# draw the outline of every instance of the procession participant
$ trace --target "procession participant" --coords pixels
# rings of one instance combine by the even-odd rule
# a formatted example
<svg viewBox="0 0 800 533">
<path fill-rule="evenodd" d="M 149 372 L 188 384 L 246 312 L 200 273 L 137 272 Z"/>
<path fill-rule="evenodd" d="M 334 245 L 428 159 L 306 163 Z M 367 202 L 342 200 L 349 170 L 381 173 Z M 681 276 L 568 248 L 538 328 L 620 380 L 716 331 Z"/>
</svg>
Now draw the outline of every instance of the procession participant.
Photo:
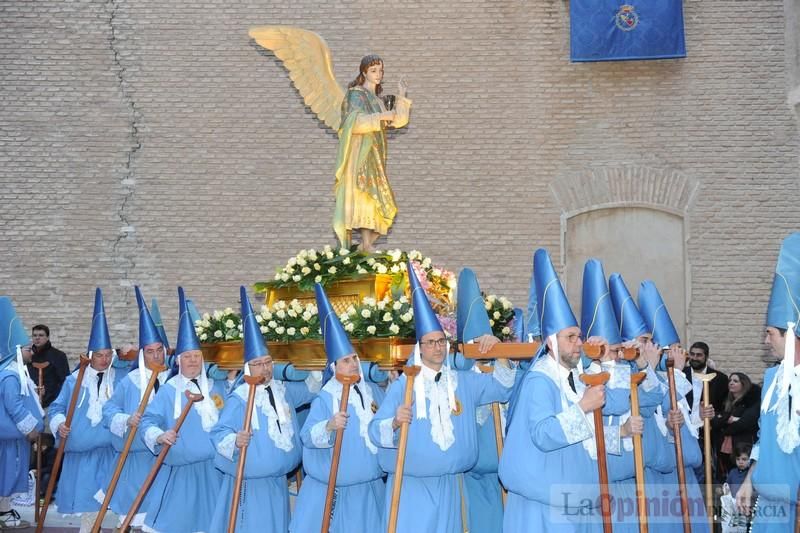
<svg viewBox="0 0 800 533">
<path fill-rule="evenodd" d="M 169 342 L 168 337 L 163 324 L 163 320 L 161 316 L 160 309 L 156 298 L 155 297 L 151 299 L 151 304 L 150 308 L 151 316 L 158 332 L 163 345 L 168 354 L 172 353 Z"/>
<path fill-rule="evenodd" d="M 114 354 L 109 334 L 101 289 L 96 288 L 90 337 L 87 348 L 87 354 L 90 362 L 83 376 L 77 403 L 70 425 L 65 424 L 71 398 L 77 385 L 77 371 L 69 375 L 58 397 L 50 406 L 49 412 L 50 420 L 49 425 L 58 445 L 60 439 L 67 439 L 55 499 L 60 514 L 77 514 L 81 516 L 80 533 L 89 533 L 95 521 L 103 497 L 97 498 L 107 486 L 114 463 L 114 450 L 111 443 L 111 433 L 102 423 L 104 406 L 114 392 L 116 380 L 116 371 L 111 365 Z"/>
<path fill-rule="evenodd" d="M 468 517 L 468 530 L 486 533 L 501 533 L 503 520 L 503 503 L 501 487 L 497 473 L 499 459 L 492 405 L 481 405 L 476 408 L 476 416 L 478 447 L 478 458 L 476 463 L 464 476 L 464 484 Z M 500 341 L 493 334 L 481 291 L 476 277 L 472 269 L 466 268 L 459 273 L 457 285 L 457 337 L 460 342 L 480 342 L 484 339 L 490 339 L 490 347 Z M 507 403 L 498 404 L 501 416 L 500 434 L 505 435 L 504 415 L 507 408 Z M 480 373 L 479 365 L 470 365 L 471 371 Z"/>
<path fill-rule="evenodd" d="M 400 376 L 390 387 L 382 405 L 369 425 L 369 434 L 373 444 L 380 447 L 379 460 L 383 469 L 388 472 L 387 487 L 391 486 L 395 478 L 395 466 L 400 424 L 409 423 L 405 467 L 402 479 L 397 527 L 398 532 L 459 533 L 463 531 L 466 513 L 463 474 L 476 464 L 477 452 L 476 406 L 497 401 L 507 401 L 514 381 L 514 371 L 500 364 L 492 374 L 458 373 L 450 368 L 447 356 L 449 343 L 410 262 L 407 269 L 412 296 L 417 343 L 409 363 L 422 368 L 414 384 L 414 405 L 411 409 L 402 403 L 407 376 Z M 387 490 L 384 509 L 384 528 L 388 523 L 392 504 L 391 491 Z"/>
<path fill-rule="evenodd" d="M 104 425 L 109 428 L 112 435 L 112 444 L 116 452 L 114 461 L 117 461 L 130 431 L 138 428 L 142 416 L 136 413 L 152 373 L 147 365 L 164 366 L 166 350 L 138 286 L 135 290 L 139 312 L 139 349 L 136 369 L 132 369 L 116 387 L 113 394 L 103 407 Z M 131 507 L 139 489 L 155 461 L 154 457 L 141 438 L 134 440 L 120 475 L 119 481 L 111 497 L 110 509 L 119 515 L 120 524 L 124 521 L 126 514 Z M 148 405 L 152 401 L 159 388 L 167 379 L 170 370 L 164 370 L 157 377 L 153 391 L 147 401 Z M 131 524 L 135 527 L 141 527 L 144 522 L 144 514 L 149 501 L 147 496 Z"/>
<path fill-rule="evenodd" d="M 686 362 L 686 353 L 681 347 L 680 338 L 663 300 L 655 284 L 648 279 L 641 283 L 637 297 L 642 316 L 652 334 L 655 345 L 665 349 L 665 355 L 674 360 L 673 374 L 678 398 L 678 411 L 672 411 L 669 394 L 665 394 L 660 413 L 668 413 L 666 428 L 662 427 L 662 433 L 674 450 L 673 457 L 677 454 L 674 444 L 674 431 L 680 426 L 684 473 L 686 488 L 688 509 L 692 532 L 709 532 L 709 526 L 703 494 L 694 472 L 704 461 L 698 438 L 698 426 L 686 422 L 691 420 L 686 395 L 693 389 L 682 370 Z M 657 531 L 683 531 L 683 516 L 679 513 L 681 506 L 669 506 L 663 513 Z M 669 498 L 676 502 L 680 496 L 679 477 L 677 469 L 677 456 L 674 468 L 655 481 L 662 483 L 661 493 L 667 493 Z M 701 418 L 712 418 L 714 414 L 713 406 L 703 407 L 701 409 Z M 666 386 L 668 369 L 663 367 L 658 376 Z"/>
<path fill-rule="evenodd" d="M 633 518 L 636 513 L 636 483 L 632 435 L 642 435 L 644 431 L 644 419 L 642 415 L 636 416 L 631 415 L 631 374 L 636 367 L 618 357 L 623 347 L 623 341 L 614 311 L 613 302 L 601 262 L 595 259 L 589 259 L 584 266 L 582 293 L 581 327 L 588 342 L 594 342 L 604 347 L 600 359 L 590 363 L 586 373 L 608 372 L 610 377 L 606 387 L 606 400 L 602 410 L 608 470 L 609 491 L 613 499 L 612 520 L 614 531 L 639 531 L 639 526 Z M 660 392 L 654 395 L 647 393 L 658 386 L 656 374 L 651 373 L 651 382 L 640 384 L 639 407 L 659 404 L 663 396 Z M 579 393 L 584 385 L 576 383 Z"/>
<path fill-rule="evenodd" d="M 658 377 L 655 370 L 660 362 L 660 351 L 653 343 L 651 334 L 621 275 L 614 272 L 609 279 L 609 291 L 623 345 L 635 345 L 639 350 L 639 354 L 631 367 L 632 371 L 645 372 L 647 377 L 639 386 L 640 413 L 643 418 L 644 426 L 642 440 L 644 455 L 645 491 L 648 502 L 658 500 L 660 485 L 655 485 L 655 480 L 660 480 L 675 468 L 675 460 L 674 447 L 667 440 L 667 423 L 662 414 L 661 406 L 668 392 L 667 387 Z M 649 515 L 649 527 L 654 530 L 658 528 L 659 514 L 648 507 Z"/>
<path fill-rule="evenodd" d="M 32 444 L 43 429 L 43 411 L 39 403 L 35 386 L 28 373 L 27 365 L 32 359 L 27 333 L 15 311 L 14 306 L 10 298 L 3 296 L 0 300 L 0 530 L 30 527 L 30 523 L 21 519 L 19 513 L 11 507 L 11 497 L 19 493 L 28 493 L 28 468 Z"/>
<path fill-rule="evenodd" d="M 586 414 L 602 406 L 605 398 L 604 386 L 588 387 L 581 398 L 575 391 L 573 369 L 580 363 L 582 342 L 580 330 L 547 252 L 540 248 L 534 255 L 534 273 L 541 332 L 546 341 L 519 386 L 509 417 L 506 441 L 499 466 L 499 476 L 508 492 L 504 518 L 504 532 L 551 531 L 593 531 L 599 529 L 600 523 L 594 515 L 599 497 L 598 471 L 587 450 L 594 446 L 592 425 Z"/>
<path fill-rule="evenodd" d="M 215 465 L 223 474 L 220 496 L 217 501 L 209 530 L 214 533 L 226 531 L 231 507 L 231 494 L 234 488 L 239 450 L 248 445 L 239 507 L 236 519 L 236 531 L 267 531 L 279 533 L 288 531 L 290 518 L 289 495 L 286 476 L 299 465 L 302 451 L 295 408 L 308 402 L 308 388 L 291 388 L 273 377 L 273 361 L 267 350 L 245 288 L 240 287 L 244 348 L 244 375 L 264 376 L 265 382 L 257 387 L 252 418 L 252 433 L 242 431 L 247 401 L 249 385 L 244 383 L 235 388 L 226 401 L 218 422 L 212 432 L 212 439 L 216 447 Z"/>
<path fill-rule="evenodd" d="M 796 501 L 800 479 L 800 428 L 798 367 L 800 363 L 800 339 L 798 339 L 800 319 L 800 233 L 793 233 L 784 239 L 778 258 L 766 316 L 766 332 L 764 342 L 781 361 L 778 366 L 767 369 L 765 373 L 759 421 L 759 439 L 751 453 L 752 465 L 736 496 L 736 501 L 741 511 L 747 514 L 754 513 L 752 533 L 785 532 L 796 526 Z M 753 493 L 759 494 L 754 507 L 752 501 Z"/>
<path fill-rule="evenodd" d="M 159 454 L 164 445 L 170 446 L 160 470 L 150 490 L 151 498 L 146 511 L 145 525 L 149 530 L 172 533 L 189 533 L 208 530 L 220 490 L 221 474 L 214 468 L 215 449 L 209 433 L 218 421 L 219 413 L 210 394 L 210 383 L 204 371 L 203 358 L 198 339 L 186 305 L 184 291 L 179 286 L 179 328 L 175 351 L 178 373 L 162 386 L 142 417 L 140 435 L 153 454 Z M 203 399 L 193 404 L 178 433 L 172 429 L 189 399 L 184 395 L 187 390 L 193 394 L 201 394 Z"/>
<path fill-rule="evenodd" d="M 360 361 L 322 287 L 318 283 L 315 288 L 321 326 L 327 357 L 327 364 L 323 379 L 325 383 L 316 399 L 312 403 L 308 417 L 301 431 L 303 446 L 303 466 L 306 476 L 299 492 L 289 531 L 300 533 L 319 530 L 322 524 L 332 460 L 332 450 L 337 431 L 344 430 L 335 488 L 335 494 L 330 516 L 330 531 L 346 533 L 368 533 L 380 530 L 385 486 L 377 457 L 377 448 L 369 439 L 367 428 L 374 415 L 372 409 L 374 401 L 371 389 L 360 374 Z M 340 412 L 343 385 L 338 379 L 339 375 L 360 377 L 352 386 L 348 398 L 346 412 Z"/>
</svg>

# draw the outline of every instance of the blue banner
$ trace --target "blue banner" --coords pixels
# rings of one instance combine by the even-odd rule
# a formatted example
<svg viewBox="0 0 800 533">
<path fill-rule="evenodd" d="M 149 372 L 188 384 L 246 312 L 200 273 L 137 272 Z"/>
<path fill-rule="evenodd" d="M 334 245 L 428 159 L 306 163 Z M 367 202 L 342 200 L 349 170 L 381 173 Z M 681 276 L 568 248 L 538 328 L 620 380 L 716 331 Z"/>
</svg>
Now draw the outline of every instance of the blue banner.
<svg viewBox="0 0 800 533">
<path fill-rule="evenodd" d="M 571 38 L 571 62 L 677 58 L 686 57 L 682 0 L 627 0 L 579 0 L 570 0 Z"/>
</svg>

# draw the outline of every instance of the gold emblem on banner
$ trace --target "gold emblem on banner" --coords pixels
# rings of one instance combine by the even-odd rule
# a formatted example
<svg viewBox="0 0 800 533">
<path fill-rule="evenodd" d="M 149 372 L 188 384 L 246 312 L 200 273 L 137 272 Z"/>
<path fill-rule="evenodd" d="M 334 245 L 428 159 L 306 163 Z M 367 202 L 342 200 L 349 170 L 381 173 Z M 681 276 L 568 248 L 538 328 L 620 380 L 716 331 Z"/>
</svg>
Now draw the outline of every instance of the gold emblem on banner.
<svg viewBox="0 0 800 533">
<path fill-rule="evenodd" d="M 218 394 L 213 394 L 212 397 L 214 404 L 218 410 L 222 409 L 224 405 L 224 401 L 222 397 Z"/>
<path fill-rule="evenodd" d="M 371 404 L 371 409 L 373 414 L 377 413 L 378 409 L 378 407 L 377 403 L 373 401 Z"/>
<path fill-rule="evenodd" d="M 462 405 L 460 401 L 456 396 L 455 400 L 456 404 L 455 409 L 450 412 L 456 416 L 462 415 L 463 409 Z"/>
</svg>

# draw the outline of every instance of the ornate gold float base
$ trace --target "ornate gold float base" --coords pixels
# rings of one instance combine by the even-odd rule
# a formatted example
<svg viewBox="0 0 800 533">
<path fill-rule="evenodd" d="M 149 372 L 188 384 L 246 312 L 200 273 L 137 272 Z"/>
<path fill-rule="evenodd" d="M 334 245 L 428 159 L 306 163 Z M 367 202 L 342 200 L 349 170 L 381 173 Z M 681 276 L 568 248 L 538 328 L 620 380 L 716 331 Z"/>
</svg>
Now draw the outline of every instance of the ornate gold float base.
<svg viewBox="0 0 800 533">
<path fill-rule="evenodd" d="M 339 281 L 332 284 L 324 289 L 335 311 L 340 315 L 345 312 L 350 305 L 359 306 L 365 297 L 371 297 L 381 301 L 391 288 L 392 276 L 387 274 L 375 274 L 373 275 L 365 275 L 355 279 Z M 301 291 L 295 287 L 288 287 L 276 289 L 268 289 L 266 297 L 266 305 L 270 307 L 277 301 L 282 300 L 288 302 L 296 298 L 303 305 L 310 303 L 316 304 L 316 299 L 314 291 Z"/>
<path fill-rule="evenodd" d="M 359 341 L 353 340 L 353 344 L 362 361 L 378 363 L 379 367 L 385 370 L 401 368 L 410 356 L 415 342 L 414 339 L 405 339 L 394 337 L 376 338 Z M 296 368 L 304 370 L 324 370 L 326 363 L 326 355 L 323 342 L 318 340 L 287 342 L 267 342 L 268 349 L 274 361 L 280 363 L 292 363 Z M 243 344 L 237 341 L 201 345 L 205 361 L 215 363 L 223 370 L 234 370 L 243 368 Z"/>
</svg>

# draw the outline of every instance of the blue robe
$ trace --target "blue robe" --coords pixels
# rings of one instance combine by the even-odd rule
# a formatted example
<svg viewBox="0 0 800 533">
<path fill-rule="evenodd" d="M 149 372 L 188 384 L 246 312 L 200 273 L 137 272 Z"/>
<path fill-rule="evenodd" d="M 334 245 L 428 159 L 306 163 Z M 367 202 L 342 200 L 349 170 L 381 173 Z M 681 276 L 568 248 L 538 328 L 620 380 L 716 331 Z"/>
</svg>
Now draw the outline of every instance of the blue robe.
<svg viewBox="0 0 800 533">
<path fill-rule="evenodd" d="M 657 533 L 681 533 L 683 529 L 683 521 L 681 508 L 674 440 L 670 430 L 665 437 L 659 429 L 656 438 L 660 438 L 659 463 L 657 467 L 648 466 L 645 473 L 647 482 L 646 489 L 650 513 L 650 531 Z M 681 427 L 681 437 L 687 496 L 692 533 L 705 533 L 709 531 L 709 524 L 706 512 L 702 489 L 695 476 L 694 469 L 702 465 L 703 459 L 698 440 L 688 426 L 688 417 L 684 412 L 685 422 Z M 680 371 L 675 371 L 678 402 L 682 401 L 691 384 L 681 382 L 685 379 Z M 665 419 L 670 408 L 670 399 L 666 385 L 667 378 L 659 372 L 659 377 L 664 383 L 664 394 L 661 409 Z"/>
<path fill-rule="evenodd" d="M 609 490 L 612 500 L 612 524 L 614 532 L 638 532 L 638 503 L 636 497 L 635 463 L 634 461 L 633 438 L 620 438 L 619 432 L 622 419 L 630 414 L 631 405 L 630 390 L 630 374 L 638 371 L 626 363 L 618 362 L 610 367 L 604 365 L 603 370 L 611 371 L 611 378 L 606 387 L 606 401 L 602 411 L 605 430 L 609 484 Z M 639 387 L 639 405 L 644 424 L 642 443 L 645 465 L 650 461 L 657 461 L 661 459 L 657 452 L 658 448 L 652 443 L 658 430 L 652 418 L 656 407 L 663 402 L 663 391 L 659 388 L 660 383 L 654 372 L 650 371 L 647 378 Z"/>
<path fill-rule="evenodd" d="M 496 371 L 490 374 L 451 371 L 452 380 L 457 381 L 455 395 L 461 407 L 460 414 L 451 413 L 450 417 L 453 427 L 454 442 L 445 451 L 433 441 L 431 430 L 431 399 L 426 392 L 426 410 L 429 418 L 416 419 L 416 404 L 412 409 L 412 422 L 409 427 L 404 473 L 399 507 L 397 529 L 399 533 L 411 532 L 432 533 L 459 533 L 463 531 L 462 517 L 468 517 L 466 496 L 463 485 L 464 473 L 472 469 L 478 459 L 478 440 L 476 418 L 476 407 L 496 401 L 503 402 L 508 401 L 513 383 L 513 372 L 506 370 L 507 381 Z M 402 376 L 390 386 L 384 401 L 369 426 L 369 432 L 372 442 L 380 447 L 379 461 L 383 470 L 389 473 L 384 508 L 384 530 L 388 524 L 391 502 L 391 489 L 394 478 L 399 431 L 391 431 L 391 424 L 398 406 L 402 404 L 406 378 Z M 424 375 L 431 370 L 424 367 L 418 380 L 429 380 L 427 387 L 442 387 L 446 394 L 446 378 L 437 383 Z"/>
<path fill-rule="evenodd" d="M 260 385 L 253 412 L 258 421 L 259 428 L 252 427 L 253 433 L 248 447 L 236 526 L 236 531 L 266 531 L 281 533 L 288 531 L 290 518 L 289 495 L 286 475 L 296 469 L 300 463 L 302 450 L 296 413 L 297 408 L 310 402 L 314 395 L 304 383 L 293 384 L 272 380 L 271 385 L 274 391 L 276 406 L 281 411 L 285 421 L 282 425 L 276 413 L 267 402 L 268 396 L 264 385 Z M 209 529 L 209 533 L 224 533 L 227 528 L 239 454 L 239 449 L 235 447 L 235 435 L 243 426 L 249 385 L 242 384 L 227 398 L 218 423 L 212 431 L 212 439 L 216 448 L 215 465 L 223 474 L 222 486 Z"/>
<path fill-rule="evenodd" d="M 163 464 L 149 491 L 150 497 L 148 508 L 144 509 L 146 514 L 145 525 L 153 530 L 168 533 L 190 533 L 208 530 L 220 490 L 221 473 L 214 468 L 215 449 L 209 431 L 204 430 L 196 403 L 189 412 L 180 429 L 176 443 L 168 450 Z M 155 398 L 149 405 L 142 419 L 140 431 L 137 437 L 143 440 L 155 455 L 164 447 L 154 441 L 160 434 L 174 426 L 177 419 L 174 415 L 176 389 L 185 390 L 186 386 L 183 376 L 177 375 L 161 387 Z M 181 393 L 181 410 L 189 400 Z M 192 385 L 191 390 L 195 393 L 200 392 Z"/>
<path fill-rule="evenodd" d="M 31 445 L 26 439 L 26 435 L 34 430 L 41 432 L 44 428 L 43 419 L 39 409 L 37 395 L 29 389 L 27 396 L 21 395 L 20 380 L 14 363 L 0 372 L 0 497 L 6 497 L 19 493 L 28 493 L 28 470 L 30 458 Z"/>
<path fill-rule="evenodd" d="M 476 464 L 465 474 L 464 479 L 467 501 L 469 531 L 492 533 L 502 533 L 503 509 L 502 493 L 497 472 L 499 463 L 495 433 L 495 425 L 491 405 L 478 407 L 477 435 L 478 439 L 478 458 Z"/>
<path fill-rule="evenodd" d="M 536 361 L 520 383 L 513 414 L 509 423 L 504 450 L 499 466 L 500 479 L 509 492 L 504 517 L 504 532 L 509 533 L 536 531 L 558 531 L 569 532 L 600 531 L 602 524 L 599 509 L 599 489 L 597 464 L 584 446 L 584 441 L 594 439 L 592 425 L 588 416 L 583 412 L 575 399 L 569 399 L 564 391 L 569 387 L 564 369 L 547 353 Z"/>
<path fill-rule="evenodd" d="M 110 369 L 104 372 L 104 380 L 97 392 L 97 373 L 90 367 L 86 368 L 70 428 L 71 429 L 65 448 L 65 452 L 55 497 L 55 501 L 59 512 L 63 514 L 92 513 L 99 510 L 114 467 L 115 453 L 111 443 L 111 433 L 102 420 L 102 411 L 99 412 L 100 417 L 94 425 L 89 417 L 90 403 L 93 392 L 97 396 L 100 409 L 109 400 L 116 377 L 116 369 L 109 385 L 108 379 Z M 57 398 L 49 407 L 50 427 L 58 445 L 60 440 L 58 433 L 58 426 L 66 421 L 67 412 L 77 380 L 77 373 L 73 372 L 66 379 Z"/>
<path fill-rule="evenodd" d="M 381 530 L 383 504 L 385 488 L 375 446 L 365 441 L 366 434 L 362 436 L 360 412 L 366 424 L 373 418 L 373 408 L 377 407 L 374 397 L 375 384 L 362 382 L 357 385 L 364 398 L 363 408 L 359 396 L 351 385 L 347 409 L 349 420 L 344 432 L 330 525 L 330 532 L 347 533 L 373 533 Z M 303 445 L 303 466 L 306 474 L 296 502 L 290 528 L 295 533 L 318 531 L 321 525 L 332 458 L 332 453 L 336 432 L 327 432 L 324 427 L 333 415 L 334 398 L 338 409 L 342 386 L 332 378 L 312 403 L 309 414 L 300 434 Z"/>
<path fill-rule="evenodd" d="M 787 532 L 793 528 L 796 518 L 796 508 L 795 504 L 800 484 L 800 446 L 788 454 L 779 447 L 777 430 L 778 422 L 778 409 L 760 413 L 759 423 L 758 458 L 751 476 L 755 492 L 759 493 L 752 528 L 752 533 Z M 778 367 L 766 369 L 762 391 L 762 402 L 766 402 L 766 394 L 772 383 L 777 379 Z M 778 383 L 768 408 L 775 406 L 778 400 Z M 795 411 L 799 408 L 796 395 L 790 411 Z M 795 412 L 792 417 L 798 416 Z"/>
<path fill-rule="evenodd" d="M 111 441 L 115 450 L 114 465 L 116 465 L 130 429 L 125 422 L 129 416 L 135 412 L 140 402 L 139 376 L 143 369 L 137 368 L 128 373 L 118 384 L 112 396 L 103 407 L 104 425 L 109 428 L 112 434 Z M 126 515 L 131 507 L 139 489 L 155 461 L 155 457 L 140 438 L 134 439 L 110 502 L 110 509 L 120 516 Z M 148 506 L 152 493 L 149 493 L 144 499 L 133 525 L 139 525 Z M 164 371 L 158 377 L 161 387 L 169 372 Z M 155 395 L 151 393 L 150 403 Z"/>
</svg>

